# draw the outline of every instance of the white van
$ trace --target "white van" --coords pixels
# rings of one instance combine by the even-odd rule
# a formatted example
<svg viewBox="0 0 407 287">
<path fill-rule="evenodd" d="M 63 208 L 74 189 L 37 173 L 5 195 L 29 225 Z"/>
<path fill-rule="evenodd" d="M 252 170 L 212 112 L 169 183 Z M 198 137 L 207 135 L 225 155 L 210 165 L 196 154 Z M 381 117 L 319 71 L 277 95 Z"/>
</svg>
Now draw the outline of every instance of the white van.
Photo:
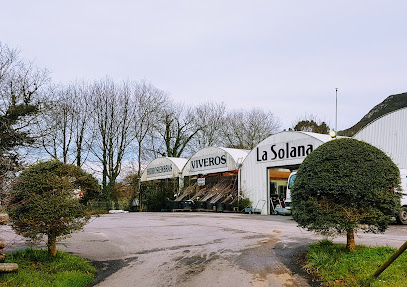
<svg viewBox="0 0 407 287">
<path fill-rule="evenodd" d="M 291 211 L 291 190 L 293 186 L 295 178 L 296 178 L 296 171 L 292 172 L 291 172 L 288 179 L 286 194 L 286 198 L 284 202 L 285 203 L 285 207 L 290 213 Z"/>
</svg>

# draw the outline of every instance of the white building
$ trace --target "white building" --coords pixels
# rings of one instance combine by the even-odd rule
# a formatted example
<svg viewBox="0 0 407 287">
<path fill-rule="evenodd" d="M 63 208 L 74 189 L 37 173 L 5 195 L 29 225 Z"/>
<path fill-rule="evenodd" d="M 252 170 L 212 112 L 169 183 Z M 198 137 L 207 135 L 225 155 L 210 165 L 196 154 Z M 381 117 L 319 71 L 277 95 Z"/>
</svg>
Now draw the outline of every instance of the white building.
<svg viewBox="0 0 407 287">
<path fill-rule="evenodd" d="M 400 169 L 407 169 L 407 108 L 403 108 L 384 115 L 370 123 L 353 136 L 354 138 L 368 143 L 382 150 L 397 164 Z"/>
<path fill-rule="evenodd" d="M 277 194 L 284 199 L 287 184 L 287 180 L 290 172 L 297 169 L 308 154 L 324 143 L 333 139 L 328 135 L 297 131 L 288 131 L 272 135 L 261 142 L 249 153 L 243 162 L 240 171 L 240 192 L 246 197 L 250 199 L 254 208 L 261 209 L 261 214 L 271 214 L 271 205 L 270 201 L 271 195 Z"/>
</svg>

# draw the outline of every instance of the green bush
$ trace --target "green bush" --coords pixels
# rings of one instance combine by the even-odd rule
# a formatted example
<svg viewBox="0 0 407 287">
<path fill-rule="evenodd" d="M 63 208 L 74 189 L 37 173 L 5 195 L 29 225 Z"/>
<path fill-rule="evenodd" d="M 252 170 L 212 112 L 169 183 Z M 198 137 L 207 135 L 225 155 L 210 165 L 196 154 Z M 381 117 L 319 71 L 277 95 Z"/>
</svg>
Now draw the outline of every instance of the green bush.
<svg viewBox="0 0 407 287">
<path fill-rule="evenodd" d="M 141 190 L 143 210 L 150 211 L 156 211 L 169 210 L 169 201 L 174 199 L 174 195 L 178 190 L 178 181 L 170 180 L 165 180 L 163 181 L 156 181 L 144 182 L 141 186 Z"/>
<path fill-rule="evenodd" d="M 399 169 L 385 153 L 369 144 L 353 139 L 344 138 L 330 141 L 320 146 L 305 159 L 298 170 L 292 191 L 292 213 L 299 226 L 314 231 L 325 234 L 347 233 L 349 250 L 354 248 L 353 234 L 354 230 L 362 229 L 367 232 L 383 232 L 391 221 L 396 209 L 400 207 L 400 194 L 393 189 L 399 187 L 400 180 Z"/>
<path fill-rule="evenodd" d="M 10 204 L 7 209 L 10 217 L 12 227 L 19 234 L 34 240 L 41 240 L 43 236 L 47 236 L 49 252 L 51 256 L 55 256 L 56 252 L 56 240 L 61 237 L 68 236 L 73 232 L 82 229 L 90 218 L 86 211 L 86 206 L 79 201 L 79 193 L 97 192 L 99 188 L 96 180 L 90 175 L 77 166 L 65 164 L 58 161 L 39 162 L 23 171 L 19 176 L 11 192 L 11 197 Z"/>
<path fill-rule="evenodd" d="M 238 207 L 239 211 L 240 211 L 247 207 L 251 208 L 252 207 L 252 203 L 249 198 L 242 198 L 238 203 Z"/>
<path fill-rule="evenodd" d="M 150 187 L 145 189 L 143 194 L 144 196 L 144 203 L 147 207 L 147 211 L 159 211 L 169 209 L 169 200 L 173 198 L 174 194 L 172 190 L 170 189 L 161 188 L 159 186 L 155 187 Z"/>
</svg>

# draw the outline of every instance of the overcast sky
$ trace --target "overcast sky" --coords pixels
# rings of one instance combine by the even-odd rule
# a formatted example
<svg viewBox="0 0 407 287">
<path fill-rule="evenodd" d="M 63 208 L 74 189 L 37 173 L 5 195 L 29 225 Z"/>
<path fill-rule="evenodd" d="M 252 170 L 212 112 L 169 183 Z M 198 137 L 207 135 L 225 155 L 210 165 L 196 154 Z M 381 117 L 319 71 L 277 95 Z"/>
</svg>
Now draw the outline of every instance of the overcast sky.
<svg viewBox="0 0 407 287">
<path fill-rule="evenodd" d="M 76 79 L 95 80 L 108 75 L 116 80 L 147 80 L 157 87 L 168 92 L 174 100 L 192 104 L 208 101 L 223 102 L 230 108 L 244 108 L 259 107 L 271 111 L 281 119 L 283 128 L 289 128 L 297 118 L 305 114 L 313 114 L 335 126 L 335 88 L 338 88 L 338 129 L 345 129 L 355 124 L 373 107 L 392 94 L 407 92 L 407 38 L 405 14 L 407 10 L 407 1 L 357 0 L 305 0 L 254 1 L 226 0 L 178 1 L 98 0 L 42 1 L 0 0 L 0 39 L 2 43 L 21 50 L 22 57 L 48 69 L 54 82 L 67 83 Z"/>
</svg>

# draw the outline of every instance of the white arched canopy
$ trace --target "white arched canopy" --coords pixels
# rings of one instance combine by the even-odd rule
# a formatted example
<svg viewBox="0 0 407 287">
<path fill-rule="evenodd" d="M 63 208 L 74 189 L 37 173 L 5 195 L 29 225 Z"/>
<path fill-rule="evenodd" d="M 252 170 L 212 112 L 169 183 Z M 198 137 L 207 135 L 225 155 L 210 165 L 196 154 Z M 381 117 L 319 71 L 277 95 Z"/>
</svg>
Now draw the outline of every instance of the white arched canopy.
<svg viewBox="0 0 407 287">
<path fill-rule="evenodd" d="M 183 170 L 183 177 L 196 175 L 200 174 L 204 175 L 207 174 L 223 172 L 238 170 L 240 165 L 243 161 L 249 152 L 248 150 L 218 147 L 207 147 L 195 153 L 188 161 L 185 166 Z"/>
<path fill-rule="evenodd" d="M 163 157 L 161 158 L 157 158 L 150 162 L 142 174 L 141 179 L 142 182 L 146 181 L 163 179 L 181 177 L 181 172 L 188 159 L 183 158 L 167 157 Z"/>
</svg>

